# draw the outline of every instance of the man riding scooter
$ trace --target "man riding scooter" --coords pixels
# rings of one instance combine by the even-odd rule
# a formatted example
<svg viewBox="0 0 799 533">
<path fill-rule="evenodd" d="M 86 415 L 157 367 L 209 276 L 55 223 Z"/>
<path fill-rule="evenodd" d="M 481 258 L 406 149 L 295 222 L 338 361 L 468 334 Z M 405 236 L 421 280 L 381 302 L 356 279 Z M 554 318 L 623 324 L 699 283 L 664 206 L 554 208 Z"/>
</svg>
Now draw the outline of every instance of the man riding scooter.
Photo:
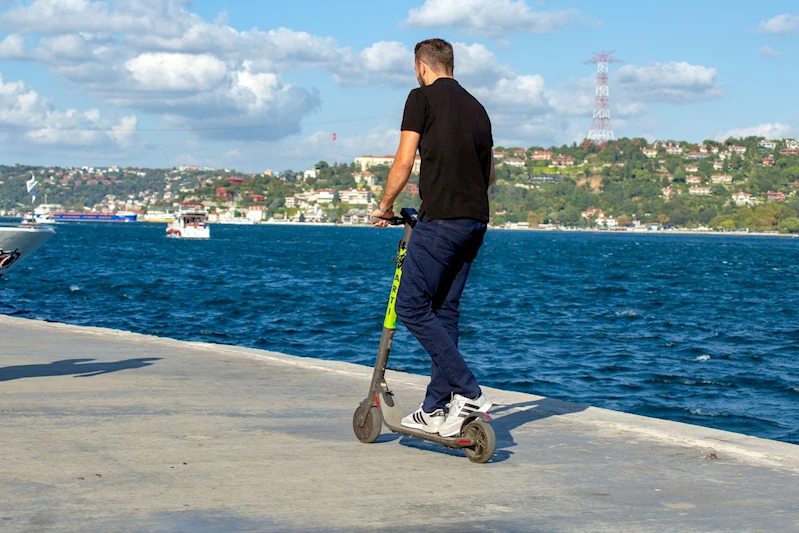
<svg viewBox="0 0 799 533">
<path fill-rule="evenodd" d="M 488 221 L 488 189 L 495 179 L 491 123 L 483 106 L 454 79 L 454 55 L 452 45 L 440 39 L 431 39 L 418 43 L 415 49 L 415 69 L 420 88 L 412 90 L 406 102 L 401 128 L 400 145 L 381 200 L 372 215 L 375 226 L 385 227 L 394 216 L 393 202 L 408 182 L 417 149 L 421 154 L 420 193 L 423 202 L 404 261 L 402 280 L 396 299 L 396 314 L 429 354 L 432 360 L 431 377 L 423 403 L 418 410 L 402 419 L 402 426 L 448 437 L 458 435 L 465 419 L 474 413 L 486 413 L 492 406 L 458 349 L 459 303 L 471 266 L 483 241 Z"/>
</svg>

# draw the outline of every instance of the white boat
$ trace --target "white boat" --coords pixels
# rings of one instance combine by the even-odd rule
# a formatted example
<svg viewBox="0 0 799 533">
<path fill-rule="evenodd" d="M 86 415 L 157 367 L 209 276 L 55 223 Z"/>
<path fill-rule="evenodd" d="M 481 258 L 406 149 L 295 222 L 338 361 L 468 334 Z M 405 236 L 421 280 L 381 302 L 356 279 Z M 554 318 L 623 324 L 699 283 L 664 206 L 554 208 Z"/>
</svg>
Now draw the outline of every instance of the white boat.
<svg viewBox="0 0 799 533">
<path fill-rule="evenodd" d="M 6 273 L 35 251 L 40 246 L 55 234 L 54 228 L 47 226 L 8 224 L 1 224 L 0 229 L 0 277 Z"/>
<path fill-rule="evenodd" d="M 182 204 L 174 222 L 167 223 L 166 236 L 173 238 L 206 239 L 210 238 L 210 229 L 208 223 L 208 214 L 201 204 Z"/>
<path fill-rule="evenodd" d="M 220 217 L 216 223 L 222 224 L 235 225 L 254 225 L 255 223 L 254 221 L 248 218 L 240 217 L 236 217 L 226 218 Z"/>
<path fill-rule="evenodd" d="M 175 215 L 166 211 L 154 210 L 148 210 L 144 215 L 142 219 L 144 222 L 159 223 L 170 223 L 175 221 L 176 219 Z"/>
<path fill-rule="evenodd" d="M 216 220 L 212 220 L 212 223 L 224 224 L 237 225 L 252 225 L 256 223 L 253 220 L 247 217 L 243 217 L 235 216 L 239 213 L 234 210 L 230 210 L 232 211 L 225 212 L 217 216 Z"/>
<path fill-rule="evenodd" d="M 56 222 L 53 217 L 52 213 L 62 210 L 62 206 L 57 204 L 42 204 L 38 206 L 31 212 L 26 213 L 23 217 L 23 224 L 55 224 Z"/>
</svg>

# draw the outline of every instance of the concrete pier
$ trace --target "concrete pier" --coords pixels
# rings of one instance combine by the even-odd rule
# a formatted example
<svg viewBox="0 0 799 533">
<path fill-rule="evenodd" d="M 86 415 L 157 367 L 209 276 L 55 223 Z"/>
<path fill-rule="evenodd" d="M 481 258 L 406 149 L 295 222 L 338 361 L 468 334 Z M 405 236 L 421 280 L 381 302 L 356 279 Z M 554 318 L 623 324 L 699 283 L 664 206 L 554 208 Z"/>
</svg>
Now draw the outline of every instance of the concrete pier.
<svg viewBox="0 0 799 533">
<path fill-rule="evenodd" d="M 0 531 L 273 531 L 598 532 L 678 532 L 799 531 L 799 446 L 499 390 L 485 389 L 493 401 L 498 447 L 493 462 L 475 466 L 459 452 L 385 433 L 371 446 L 357 442 L 350 427 L 353 410 L 366 393 L 371 368 L 344 363 L 314 360 L 244 348 L 183 342 L 114 331 L 0 317 Z M 388 376 L 408 412 L 421 400 L 425 377 L 391 372 Z"/>
</svg>

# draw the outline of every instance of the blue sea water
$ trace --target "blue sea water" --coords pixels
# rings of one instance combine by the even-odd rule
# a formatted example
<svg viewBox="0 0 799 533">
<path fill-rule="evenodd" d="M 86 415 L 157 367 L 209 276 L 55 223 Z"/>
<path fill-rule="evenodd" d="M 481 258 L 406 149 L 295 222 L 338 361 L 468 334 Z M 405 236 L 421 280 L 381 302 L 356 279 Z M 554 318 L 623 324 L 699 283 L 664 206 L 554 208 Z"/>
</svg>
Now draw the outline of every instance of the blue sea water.
<svg viewBox="0 0 799 533">
<path fill-rule="evenodd" d="M 713 236 L 518 232 L 490 231 L 473 270 L 462 301 L 461 348 L 483 384 L 640 414 L 799 443 L 799 239 Z M 209 242 L 165 239 L 163 224 L 78 224 L 58 226 L 56 236 L 11 274 L 0 279 L 0 313 L 72 324 L 101 326 L 181 339 L 249 346 L 303 356 L 372 365 L 381 332 L 382 318 L 393 272 L 392 260 L 400 234 L 397 229 L 277 226 L 213 226 Z M 426 374 L 430 362 L 415 340 L 400 326 L 389 366 L 398 370 Z"/>
</svg>

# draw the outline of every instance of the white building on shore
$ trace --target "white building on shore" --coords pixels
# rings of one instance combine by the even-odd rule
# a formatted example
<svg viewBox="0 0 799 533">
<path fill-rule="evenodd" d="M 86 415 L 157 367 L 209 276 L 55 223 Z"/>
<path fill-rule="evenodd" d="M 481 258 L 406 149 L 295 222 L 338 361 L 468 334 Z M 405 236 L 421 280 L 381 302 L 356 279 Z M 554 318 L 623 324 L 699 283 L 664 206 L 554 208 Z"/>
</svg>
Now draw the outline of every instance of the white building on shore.
<svg viewBox="0 0 799 533">
<path fill-rule="evenodd" d="M 374 196 L 371 190 L 363 189 L 346 189 L 348 190 L 339 191 L 339 198 L 341 203 L 353 205 L 368 205 L 373 202 Z"/>
<path fill-rule="evenodd" d="M 366 172 L 369 168 L 382 165 L 391 167 L 396 157 L 391 155 L 377 156 L 368 155 L 355 158 L 354 163 L 360 166 L 362 172 Z M 421 162 L 421 158 L 416 155 L 412 169 L 412 172 L 417 174 L 420 172 Z"/>
</svg>

